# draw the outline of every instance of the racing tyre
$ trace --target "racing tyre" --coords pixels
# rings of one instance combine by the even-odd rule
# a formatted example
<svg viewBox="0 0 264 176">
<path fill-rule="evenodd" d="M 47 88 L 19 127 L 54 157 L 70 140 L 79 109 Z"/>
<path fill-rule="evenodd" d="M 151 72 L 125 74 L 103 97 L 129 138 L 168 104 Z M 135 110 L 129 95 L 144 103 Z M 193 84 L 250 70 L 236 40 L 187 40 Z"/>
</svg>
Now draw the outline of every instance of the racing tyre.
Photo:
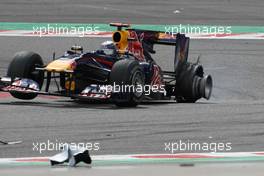
<svg viewBox="0 0 264 176">
<path fill-rule="evenodd" d="M 201 65 L 193 64 L 187 64 L 185 68 L 182 72 L 177 81 L 176 90 L 176 99 L 178 103 L 195 103 L 198 99 L 202 98 L 209 99 L 211 95 L 213 85 L 213 81 L 211 76 L 209 75 L 204 75 L 203 68 Z"/>
<path fill-rule="evenodd" d="M 36 81 L 39 85 L 40 89 L 41 88 L 43 83 L 44 77 L 44 72 L 35 70 L 36 67 L 40 67 L 43 66 L 43 62 L 41 57 L 37 54 L 33 52 L 23 51 L 16 53 L 8 68 L 7 75 L 7 76 L 12 78 L 12 80 L 16 78 L 25 78 L 30 79 Z M 27 100 L 34 99 L 37 95 L 38 94 L 32 93 L 31 93 L 10 92 L 13 97 L 20 99 Z"/>
<path fill-rule="evenodd" d="M 114 89 L 113 91 L 112 98 L 115 104 L 120 107 L 134 107 L 138 105 L 141 101 L 144 96 L 144 92 L 145 76 L 143 71 L 138 62 L 139 61 L 127 59 L 122 59 L 124 60 L 117 61 L 113 66 L 110 75 L 110 82 Z"/>
</svg>

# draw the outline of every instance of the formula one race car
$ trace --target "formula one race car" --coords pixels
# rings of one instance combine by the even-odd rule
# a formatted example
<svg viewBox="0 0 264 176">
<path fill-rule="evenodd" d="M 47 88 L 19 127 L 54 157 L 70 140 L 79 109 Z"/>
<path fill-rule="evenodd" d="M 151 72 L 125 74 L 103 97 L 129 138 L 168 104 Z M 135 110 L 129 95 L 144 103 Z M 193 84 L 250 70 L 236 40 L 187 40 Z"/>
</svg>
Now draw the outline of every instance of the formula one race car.
<svg viewBox="0 0 264 176">
<path fill-rule="evenodd" d="M 62 56 L 55 58 L 55 54 L 52 62 L 46 65 L 43 62 L 41 57 L 37 53 L 23 51 L 17 53 L 8 68 L 7 76 L 1 78 L 0 83 L 0 90 L 10 93 L 15 98 L 26 100 L 34 99 L 39 94 L 70 97 L 74 99 L 101 100 L 108 100 L 115 103 L 118 106 L 135 106 L 144 100 L 167 100 L 172 99 L 178 102 L 186 102 L 193 103 L 202 98 L 209 99 L 212 91 L 212 77 L 209 75 L 204 75 L 203 67 L 197 63 L 188 63 L 189 38 L 182 34 L 173 35 L 158 31 L 143 30 L 130 28 L 129 24 L 115 23 L 109 24 L 118 28 L 112 35 L 112 41 L 105 41 L 99 49 L 91 52 L 83 52 L 82 46 L 74 46 Z M 155 53 L 154 44 L 169 45 L 175 46 L 175 53 L 174 62 L 170 63 L 175 66 L 173 71 L 165 71 L 160 68 L 153 59 L 151 55 Z M 50 91 L 50 84 L 52 80 L 56 84 L 57 90 Z"/>
</svg>

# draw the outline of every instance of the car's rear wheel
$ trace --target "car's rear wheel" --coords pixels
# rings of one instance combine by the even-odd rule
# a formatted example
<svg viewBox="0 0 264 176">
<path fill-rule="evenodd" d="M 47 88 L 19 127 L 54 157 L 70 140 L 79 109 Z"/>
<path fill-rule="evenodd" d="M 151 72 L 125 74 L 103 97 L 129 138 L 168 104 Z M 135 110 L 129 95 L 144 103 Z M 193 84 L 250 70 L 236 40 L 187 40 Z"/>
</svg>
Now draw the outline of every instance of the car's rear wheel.
<svg viewBox="0 0 264 176">
<path fill-rule="evenodd" d="M 16 78 L 25 78 L 33 80 L 38 83 L 40 88 L 41 88 L 43 83 L 44 77 L 44 72 L 35 70 L 35 69 L 38 65 L 38 67 L 43 66 L 43 62 L 41 57 L 37 54 L 33 52 L 23 51 L 20 52 L 16 53 L 8 68 L 7 75 L 7 76 L 12 78 L 12 80 Z M 34 99 L 37 95 L 38 94 L 32 93 L 25 93 L 15 92 L 11 92 L 11 95 L 16 98 L 21 99 L 27 100 Z"/>
<path fill-rule="evenodd" d="M 141 101 L 144 96 L 145 75 L 143 71 L 138 62 L 139 61 L 127 59 L 123 59 L 123 60 L 118 61 L 113 65 L 110 76 L 110 81 L 114 89 L 113 91 L 112 98 L 114 102 L 117 106 L 124 107 L 134 107 L 138 105 Z"/>
<path fill-rule="evenodd" d="M 193 64 L 186 64 L 186 65 L 182 71 L 182 72 L 176 82 L 176 90 L 175 88 L 176 98 L 177 102 L 182 103 L 193 103 L 197 101 L 198 99 L 202 98 L 209 99 L 211 95 L 213 84 L 212 77 L 209 75 L 204 75 L 203 68 L 201 65 Z"/>
</svg>

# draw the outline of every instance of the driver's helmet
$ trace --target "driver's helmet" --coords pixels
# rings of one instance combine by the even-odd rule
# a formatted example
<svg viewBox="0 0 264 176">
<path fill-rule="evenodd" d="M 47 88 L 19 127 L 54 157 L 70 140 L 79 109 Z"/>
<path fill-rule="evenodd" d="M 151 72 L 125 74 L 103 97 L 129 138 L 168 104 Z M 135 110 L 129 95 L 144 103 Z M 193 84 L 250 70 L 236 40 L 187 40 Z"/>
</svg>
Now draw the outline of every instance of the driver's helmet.
<svg viewBox="0 0 264 176">
<path fill-rule="evenodd" d="M 118 52 L 117 51 L 115 44 L 111 41 L 106 41 L 102 43 L 100 47 L 100 50 L 103 51 L 104 54 L 109 55 L 114 55 Z"/>
</svg>

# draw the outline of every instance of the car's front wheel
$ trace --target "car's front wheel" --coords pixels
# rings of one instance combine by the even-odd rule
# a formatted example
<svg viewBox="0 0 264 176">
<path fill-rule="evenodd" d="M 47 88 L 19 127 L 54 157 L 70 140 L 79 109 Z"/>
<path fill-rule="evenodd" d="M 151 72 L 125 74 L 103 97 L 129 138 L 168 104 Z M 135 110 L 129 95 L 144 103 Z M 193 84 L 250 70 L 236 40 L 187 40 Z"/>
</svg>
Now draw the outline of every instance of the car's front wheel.
<svg viewBox="0 0 264 176">
<path fill-rule="evenodd" d="M 20 78 L 25 78 L 33 80 L 37 82 L 40 88 L 42 86 L 44 78 L 44 73 L 40 71 L 34 69 L 38 66 L 43 66 L 43 62 L 41 57 L 37 54 L 33 52 L 23 51 L 16 53 L 8 68 L 7 75 L 7 76 L 13 78 L 11 79 Z M 11 95 L 16 98 L 21 99 L 27 100 L 34 99 L 37 95 L 38 94 L 32 93 L 25 93 L 15 92 L 11 92 Z"/>
</svg>

